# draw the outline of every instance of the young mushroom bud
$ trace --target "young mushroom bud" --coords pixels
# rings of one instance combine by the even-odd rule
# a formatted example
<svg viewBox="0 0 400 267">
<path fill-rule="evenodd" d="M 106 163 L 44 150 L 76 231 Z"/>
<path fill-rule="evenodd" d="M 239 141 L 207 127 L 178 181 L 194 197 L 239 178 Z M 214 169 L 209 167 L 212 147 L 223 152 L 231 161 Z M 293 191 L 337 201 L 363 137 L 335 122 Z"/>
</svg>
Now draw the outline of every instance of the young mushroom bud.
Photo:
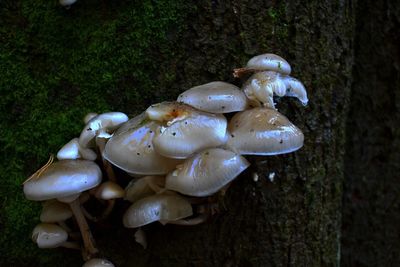
<svg viewBox="0 0 400 267">
<path fill-rule="evenodd" d="M 140 199 L 148 196 L 153 195 L 158 192 L 160 192 L 165 185 L 165 177 L 163 176 L 145 176 L 147 177 L 139 178 L 135 179 L 130 182 L 125 189 L 125 195 L 124 199 L 130 201 L 130 202 L 134 202 Z"/>
<path fill-rule="evenodd" d="M 124 215 L 123 218 L 123 222 L 124 226 L 130 228 L 134 228 L 138 227 L 157 221 L 174 221 L 191 216 L 194 213 L 190 204 L 187 200 L 180 196 L 175 194 L 168 194 L 164 193 L 146 197 L 137 201 L 131 205 Z"/>
<path fill-rule="evenodd" d="M 67 204 L 60 202 L 56 200 L 51 200 L 44 202 L 42 210 L 40 217 L 40 221 L 44 223 L 53 223 L 65 221 L 73 216 L 72 212 L 70 208 Z"/>
<path fill-rule="evenodd" d="M 68 236 L 67 232 L 61 227 L 54 224 L 40 223 L 33 229 L 32 236 L 32 240 L 37 244 L 39 248 L 50 248 L 65 247 L 70 248 L 79 249 L 79 245 L 75 243 L 71 242 L 67 242 Z"/>
<path fill-rule="evenodd" d="M 149 119 L 158 121 L 166 125 L 159 128 L 153 140 L 153 144 L 156 151 L 162 155 L 167 157 L 184 159 L 196 152 L 206 148 L 220 146 L 226 142 L 226 132 L 227 122 L 225 117 L 220 114 L 213 114 L 196 110 L 189 106 L 181 103 L 173 102 L 163 102 L 149 107 L 146 112 Z"/>
<path fill-rule="evenodd" d="M 231 150 L 243 155 L 274 155 L 288 153 L 298 150 L 303 146 L 304 136 L 300 129 L 298 128 L 283 115 L 276 110 L 264 108 L 256 108 L 236 113 L 229 123 L 228 129 L 231 134 L 226 145 Z"/>
<path fill-rule="evenodd" d="M 246 66 L 246 68 L 257 70 L 268 71 L 274 71 L 285 75 L 289 75 L 291 72 L 291 67 L 287 61 L 281 57 L 275 54 L 264 54 L 253 57 L 249 60 Z"/>
<path fill-rule="evenodd" d="M 82 147 L 79 145 L 78 138 L 74 138 L 60 149 L 57 154 L 57 159 L 59 160 L 72 159 L 80 159 L 80 158 L 94 161 L 97 157 L 96 153 L 91 149 Z"/>
<path fill-rule="evenodd" d="M 86 262 L 85 263 L 82 267 L 115 267 L 114 264 L 109 261 L 105 259 L 95 258 L 93 258 Z"/>
<path fill-rule="evenodd" d="M 196 154 L 188 159 L 174 171 L 166 177 L 166 188 L 172 190 L 179 192 L 186 195 L 201 197 L 212 195 L 218 191 L 235 178 L 251 164 L 243 157 L 231 151 L 217 148 L 212 149 L 208 149 Z"/>
<path fill-rule="evenodd" d="M 130 174 L 139 175 L 163 175 L 174 169 L 181 161 L 175 159 L 167 158 L 159 154 L 154 150 L 153 139 L 160 126 L 159 123 L 145 119 L 145 115 L 142 114 L 130 120 L 117 130 L 107 143 L 104 150 L 103 156 L 107 161 Z"/>
<path fill-rule="evenodd" d="M 79 142 L 80 146 L 85 148 L 93 146 L 95 137 L 99 136 L 104 137 L 106 136 L 109 137 L 109 134 L 113 132 L 122 124 L 128 121 L 128 117 L 124 113 L 118 112 L 110 112 L 108 113 L 104 113 L 96 116 L 89 120 L 84 128 L 81 133 L 79 138 Z"/>
<path fill-rule="evenodd" d="M 240 111 L 245 110 L 247 106 L 247 99 L 244 93 L 237 87 L 235 85 L 220 81 L 216 81 L 205 84 L 199 86 L 193 87 L 179 95 L 177 101 L 181 102 L 196 108 L 196 109 L 212 113 L 226 113 Z"/>
</svg>

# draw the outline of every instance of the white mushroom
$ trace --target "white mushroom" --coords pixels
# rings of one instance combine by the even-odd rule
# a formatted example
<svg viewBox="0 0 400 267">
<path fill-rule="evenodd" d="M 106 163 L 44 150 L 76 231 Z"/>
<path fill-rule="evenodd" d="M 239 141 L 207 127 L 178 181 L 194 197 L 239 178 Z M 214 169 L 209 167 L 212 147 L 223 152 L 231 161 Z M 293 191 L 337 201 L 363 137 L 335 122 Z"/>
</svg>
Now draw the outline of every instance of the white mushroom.
<svg viewBox="0 0 400 267">
<path fill-rule="evenodd" d="M 166 176 L 166 188 L 172 190 L 179 192 L 186 195 L 202 197 L 214 194 L 235 178 L 251 164 L 243 157 L 231 151 L 217 148 L 208 149 L 196 154 L 188 159 L 174 171 Z"/>
<path fill-rule="evenodd" d="M 78 138 L 74 138 L 66 144 L 59 150 L 57 154 L 57 159 L 59 160 L 72 159 L 79 159 L 81 158 L 94 161 L 97 157 L 96 153 L 91 149 L 82 147 L 79 145 Z"/>
<path fill-rule="evenodd" d="M 298 98 L 304 106 L 306 106 L 308 102 L 307 92 L 304 86 L 298 79 L 288 76 L 287 76 L 283 79 L 283 83 L 284 82 L 286 87 L 286 91 L 285 96 L 294 97 Z"/>
<path fill-rule="evenodd" d="M 52 223 L 61 222 L 66 220 L 72 217 L 72 212 L 70 208 L 67 204 L 60 202 L 56 200 L 50 200 L 45 202 L 44 202 L 42 210 L 40 217 L 40 221 L 46 223 Z"/>
<path fill-rule="evenodd" d="M 73 242 L 67 242 L 68 236 L 66 231 L 61 227 L 54 224 L 44 223 L 40 223 L 33 229 L 32 236 L 32 240 L 37 244 L 39 248 L 52 248 L 63 247 L 70 248 L 79 249 L 79 245 Z"/>
<path fill-rule="evenodd" d="M 93 258 L 86 262 L 85 263 L 82 267 L 115 267 L 114 264 L 109 261 L 105 259 L 95 258 Z"/>
<path fill-rule="evenodd" d="M 299 149 L 303 146 L 304 136 L 300 129 L 290 122 L 286 117 L 275 110 L 266 108 L 254 108 L 254 109 L 243 111 L 236 114 L 229 123 L 228 128 L 231 135 L 230 136 L 226 145 L 230 149 L 242 155 L 274 155 L 293 152 Z"/>
<path fill-rule="evenodd" d="M 161 191 L 163 187 L 164 189 L 165 183 L 165 177 L 163 176 L 145 176 L 147 177 L 139 178 L 135 179 L 130 182 L 125 189 L 125 195 L 124 199 L 130 201 L 130 202 L 134 202 L 140 199 L 154 194 Z"/>
<path fill-rule="evenodd" d="M 178 102 L 181 102 L 196 108 L 200 110 L 212 113 L 226 113 L 240 111 L 245 110 L 247 106 L 247 100 L 245 94 L 235 85 L 220 81 L 216 81 L 205 84 L 199 86 L 193 87 L 179 95 L 177 99 Z"/>
<path fill-rule="evenodd" d="M 263 54 L 254 57 L 249 60 L 246 66 L 246 67 L 250 69 L 261 70 L 265 70 L 278 72 L 282 74 L 289 75 L 291 72 L 291 67 L 287 61 L 281 57 L 275 54 Z"/>
</svg>

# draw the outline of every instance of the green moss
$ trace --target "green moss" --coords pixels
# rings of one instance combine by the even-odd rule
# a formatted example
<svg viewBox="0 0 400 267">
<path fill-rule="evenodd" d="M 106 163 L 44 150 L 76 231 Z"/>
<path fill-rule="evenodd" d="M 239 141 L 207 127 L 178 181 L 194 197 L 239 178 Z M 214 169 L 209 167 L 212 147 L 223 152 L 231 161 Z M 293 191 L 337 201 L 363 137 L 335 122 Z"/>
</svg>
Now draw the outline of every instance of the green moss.
<svg viewBox="0 0 400 267">
<path fill-rule="evenodd" d="M 160 53 L 167 61 L 174 57 L 174 42 L 170 40 L 169 34 L 179 34 L 182 23 L 191 7 L 187 6 L 184 1 L 91 1 L 80 1 L 69 10 L 62 9 L 56 1 L 18 1 L 7 3 L 1 2 L 0 18 L 0 86 L 1 94 L 0 103 L 1 115 L 0 139 L 2 150 L 0 200 L 2 212 L 0 219 L 0 265 L 21 265 L 25 262 L 37 262 L 37 266 L 52 265 L 61 255 L 59 251 L 39 251 L 29 239 L 31 230 L 38 221 L 40 205 L 24 200 L 21 185 L 24 179 L 46 162 L 50 153 L 55 153 L 66 142 L 79 134 L 82 127 L 82 117 L 90 111 L 101 112 L 113 110 L 123 111 L 131 115 L 144 108 L 150 102 L 155 102 L 159 97 L 152 92 L 161 84 L 167 89 L 175 80 L 175 73 L 171 70 L 159 74 L 161 68 L 169 70 L 158 63 Z M 72 266 L 71 262 L 64 261 L 58 265 Z M 79 261 L 79 256 L 76 252 L 73 261 Z"/>
</svg>

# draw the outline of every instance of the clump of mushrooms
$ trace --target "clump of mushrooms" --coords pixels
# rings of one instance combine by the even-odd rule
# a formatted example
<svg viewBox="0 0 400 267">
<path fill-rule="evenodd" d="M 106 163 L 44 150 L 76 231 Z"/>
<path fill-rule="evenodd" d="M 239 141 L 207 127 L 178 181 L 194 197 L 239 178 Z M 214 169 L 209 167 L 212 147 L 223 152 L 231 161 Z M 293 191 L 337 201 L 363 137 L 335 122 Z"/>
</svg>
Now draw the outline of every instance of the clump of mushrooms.
<svg viewBox="0 0 400 267">
<path fill-rule="evenodd" d="M 136 228 L 135 240 L 145 248 L 147 244 L 145 230 L 146 225 L 155 222 L 188 226 L 203 223 L 219 209 L 214 196 L 223 195 L 232 181 L 249 167 L 250 163 L 244 156 L 249 155 L 268 156 L 294 152 L 303 146 L 304 136 L 301 130 L 275 109 L 274 96 L 296 97 L 305 106 L 308 101 L 306 89 L 300 81 L 290 76 L 292 68 L 287 61 L 275 54 L 263 54 L 251 58 L 245 67 L 234 70 L 234 77 L 250 77 L 243 84 L 241 89 L 235 85 L 220 81 L 216 81 L 192 87 L 180 94 L 175 102 L 164 102 L 152 105 L 142 113 L 130 119 L 122 112 L 90 113 L 84 117 L 85 126 L 79 137 L 71 140 L 58 151 L 56 163 L 53 158 L 24 182 L 24 192 L 27 200 L 44 201 L 40 217 L 41 223 L 34 228 L 32 238 L 41 248 L 67 247 L 81 249 L 72 221 L 77 221 L 82 237 L 85 266 L 114 266 L 110 261 L 100 258 L 86 218 L 94 224 L 101 220 L 106 220 L 113 210 L 115 203 L 126 201 L 132 202 L 121 219 L 125 227 Z M 84 204 L 92 198 L 96 200 L 90 202 L 107 204 L 100 217 L 91 215 L 90 205 Z M 126 173 L 123 177 L 115 177 L 114 168 Z M 125 178 L 132 179 L 123 190 L 122 186 Z M 254 181 L 258 180 L 258 175 L 253 175 Z M 68 4 L 75 1 L 61 1 Z"/>
</svg>

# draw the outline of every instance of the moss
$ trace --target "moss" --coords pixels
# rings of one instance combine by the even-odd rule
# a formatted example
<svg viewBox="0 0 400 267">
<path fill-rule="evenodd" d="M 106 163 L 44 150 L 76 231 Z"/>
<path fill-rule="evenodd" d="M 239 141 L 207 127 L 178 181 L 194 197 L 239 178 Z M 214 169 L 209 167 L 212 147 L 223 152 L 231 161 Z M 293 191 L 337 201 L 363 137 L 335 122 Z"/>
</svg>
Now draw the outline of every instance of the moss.
<svg viewBox="0 0 400 267">
<path fill-rule="evenodd" d="M 167 88 L 175 81 L 175 72 L 167 70 L 159 76 L 160 65 L 159 54 L 168 62 L 174 55 L 174 42 L 170 40 L 172 34 L 179 34 L 183 20 L 191 8 L 182 1 L 85 1 L 79 1 L 69 10 L 62 9 L 56 1 L 42 1 L 29 1 L 1 2 L 0 45 L 0 84 L 1 96 L 0 100 L 1 118 L 0 139 L 2 150 L 0 200 L 1 206 L 0 265 L 21 265 L 25 262 L 35 263 L 39 266 L 52 265 L 62 256 L 59 251 L 39 251 L 29 239 L 31 230 L 38 221 L 39 205 L 24 200 L 21 185 L 24 179 L 46 162 L 50 152 L 54 153 L 70 139 L 78 135 L 82 127 L 82 117 L 90 111 L 99 112 L 117 110 L 132 114 L 160 98 L 154 92 L 161 80 L 163 86 Z M 67 260 L 56 264 L 68 266 L 74 265 Z M 74 261 L 79 261 L 79 255 L 73 253 Z"/>
</svg>

